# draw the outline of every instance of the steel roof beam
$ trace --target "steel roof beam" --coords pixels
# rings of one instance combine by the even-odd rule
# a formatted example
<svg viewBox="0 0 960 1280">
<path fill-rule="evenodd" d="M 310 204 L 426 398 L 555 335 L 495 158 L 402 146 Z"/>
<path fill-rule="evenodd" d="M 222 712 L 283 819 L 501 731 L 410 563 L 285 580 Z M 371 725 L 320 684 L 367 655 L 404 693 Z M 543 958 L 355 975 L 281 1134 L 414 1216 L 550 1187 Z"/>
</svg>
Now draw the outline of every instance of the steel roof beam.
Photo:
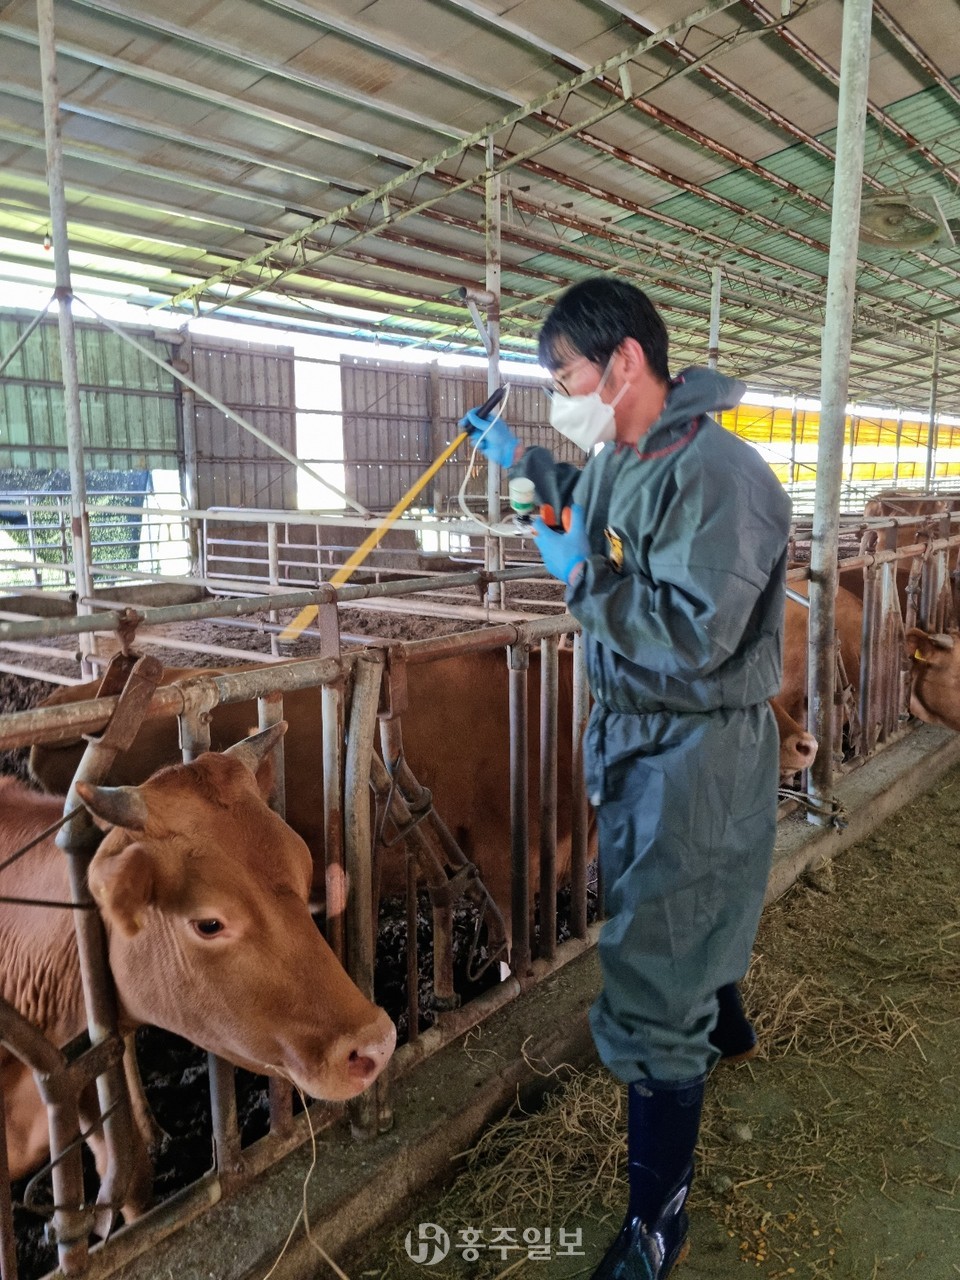
<svg viewBox="0 0 960 1280">
<path fill-rule="evenodd" d="M 960 104 L 960 89 L 942 72 L 934 61 L 917 43 L 880 3 L 874 0 L 873 13 L 891 33 L 897 41 L 927 73 L 936 85 L 946 93 L 955 103 Z"/>
<path fill-rule="evenodd" d="M 99 146 L 64 139 L 63 149 L 66 156 L 86 162 L 122 170 L 213 195 L 219 195 L 260 205 L 272 205 L 282 211 L 287 207 L 283 198 L 266 192 L 254 193 L 237 186 L 230 186 L 207 179 L 203 180 L 155 165 L 129 159 L 126 155 L 109 151 Z M 44 144 L 41 136 L 35 131 L 3 128 L 0 124 L 0 140 L 33 149 L 42 149 Z"/>
<path fill-rule="evenodd" d="M 372 98 L 361 99 L 342 85 L 284 63 L 276 62 L 254 53 L 247 48 L 217 39 L 208 33 L 199 34 L 153 13 L 133 11 L 113 0 L 69 0 L 74 6 L 108 14 L 148 31 L 163 33 L 205 52 L 213 52 L 289 83 L 327 95 L 354 108 L 404 121 L 425 130 L 453 138 L 466 137 L 466 131 L 425 116 L 394 103 L 384 103 Z"/>
<path fill-rule="evenodd" d="M 97 163 L 113 163 L 116 167 L 132 169 L 162 180 L 181 182 L 186 181 L 177 173 L 168 173 L 153 166 L 145 166 L 128 163 L 124 157 L 111 161 L 101 151 L 83 148 L 82 144 L 67 146 L 68 154 Z M 234 195 L 241 195 L 245 198 L 267 203 L 272 197 L 265 193 L 259 197 L 208 181 L 202 183 L 198 182 L 191 184 L 202 190 L 208 190 L 215 194 Z M 634 215 L 641 215 L 659 221 L 664 221 L 669 225 L 681 230 L 690 230 L 677 220 L 667 218 L 655 211 L 639 208 L 631 202 L 625 201 L 621 205 Z M 603 234 L 607 228 L 592 226 L 585 220 L 568 214 L 562 215 L 558 212 L 550 216 L 555 217 L 564 216 L 566 223 L 575 229 L 588 234 Z M 277 234 L 274 229 L 260 227 L 248 228 L 249 233 L 268 240 L 273 239 Z M 568 178 L 548 170 L 546 175 L 559 184 L 574 185 Z M 26 141 L 38 148 L 42 148 L 42 142 L 39 138 L 25 139 L 21 134 L 14 139 L 20 143 Z M 713 237 L 708 233 L 702 233 L 720 245 L 729 252 L 731 248 L 730 243 L 718 237 Z M 746 248 L 733 246 L 736 252 L 742 255 L 757 257 L 756 252 Z M 449 217 L 434 210 L 423 210 L 424 216 Z M 238 157 L 246 163 L 255 163 L 255 157 L 245 153 Z M 765 258 L 769 265 L 777 265 L 783 270 L 786 266 L 774 259 Z M 818 277 L 813 273 L 805 273 L 818 284 L 822 284 L 822 277 Z M 604 194 L 598 189 L 589 193 L 604 199 Z M 531 212 L 538 212 L 537 206 L 528 206 Z M 462 228 L 466 225 L 461 220 L 456 220 Z M 196 216 L 201 218 L 205 215 L 200 212 Z M 198 148 L 203 149 L 203 144 L 198 143 Z M 608 203 L 611 198 L 608 193 L 606 197 Z M 519 206 L 524 202 L 514 200 Z M 222 251 L 218 248 L 213 251 L 219 253 Z M 479 236 L 480 231 L 474 228 Z M 0 130 L 0 138 L 4 134 Z M 264 162 L 264 167 L 270 166 Z"/>
<path fill-rule="evenodd" d="M 494 166 L 464 180 L 449 178 L 441 173 L 435 173 L 436 165 L 432 162 L 427 162 L 430 172 L 434 172 L 438 180 L 443 178 L 452 184 L 448 189 L 450 194 L 468 190 L 487 180 L 495 172 L 500 174 L 513 167 L 536 168 L 531 158 L 554 143 L 566 137 L 574 138 L 579 132 L 624 108 L 628 102 L 616 98 L 611 104 L 596 112 L 586 120 L 567 127 L 551 139 L 541 140 L 524 152 L 511 154 Z M 399 177 L 369 196 L 343 208 L 338 215 L 332 215 L 313 227 L 305 229 L 308 233 L 326 226 L 371 203 L 375 195 L 383 203 L 384 213 L 383 220 L 377 223 L 370 222 L 366 236 L 376 235 L 385 227 L 413 215 L 438 202 L 442 197 L 426 199 L 397 213 L 393 212 L 384 196 L 386 191 L 405 185 L 414 174 Z M 582 87 L 592 76 L 593 71 L 600 75 L 610 68 L 611 63 L 622 64 L 637 53 L 634 49 L 623 54 L 582 75 L 565 87 Z M 722 42 L 724 49 L 729 49 L 766 34 L 764 29 L 745 32 L 737 37 L 727 37 Z M 553 93 L 529 105 L 526 115 L 533 114 L 557 95 Z M 196 299 L 203 290 L 198 287 L 184 292 L 184 296 L 174 301 L 180 302 L 190 299 L 197 308 Z M 491 132 L 516 122 L 523 113 L 515 113 L 515 118 L 491 126 Z M 283 248 L 299 242 L 302 235 L 287 237 L 285 242 L 274 248 Z M 336 251 L 332 249 L 314 255 L 311 261 L 315 263 Z M 565 175 L 559 175 L 557 180 L 566 185 L 576 185 Z M 671 78 L 676 78 L 685 75 L 698 64 L 677 72 Z M 211 278 L 211 283 L 216 283 L 225 277 L 223 272 Z M 726 7 L 726 0 L 714 0 L 721 7 Z M 248 268 L 256 264 L 252 258 L 244 266 Z M 694 16 L 685 20 L 689 26 L 694 24 Z M 600 197 L 610 200 L 609 192 Z M 273 280 L 282 278 L 283 270 Z M 416 173 L 423 170 L 425 166 L 420 166 Z M 218 302 L 215 310 L 224 304 Z M 635 208 L 635 212 L 641 212 L 641 208 Z M 541 167 L 543 172 L 548 172 L 545 167 Z M 260 261 L 266 256 L 261 254 Z M 357 239 L 363 238 L 359 233 Z"/>
<path fill-rule="evenodd" d="M 327 325 L 341 330 L 352 329 L 353 336 L 363 339 L 368 332 L 384 337 L 396 336 L 405 339 L 405 345 L 410 345 L 409 339 L 432 342 L 425 328 L 446 330 L 444 342 L 448 347 L 460 332 L 468 336 L 474 333 L 472 321 L 461 326 L 425 320 L 412 310 L 404 319 L 422 320 L 418 329 L 408 325 L 390 327 L 368 320 L 360 331 L 347 319 L 333 315 L 322 317 Z M 305 317 L 311 314 L 301 295 L 291 295 L 289 300 L 297 306 L 297 311 L 266 299 L 250 303 L 250 310 L 275 317 L 286 326 L 308 332 L 316 332 L 316 326 L 306 324 Z M 337 293 L 330 292 L 316 295 L 322 302 L 359 311 L 369 308 L 382 313 L 383 307 L 374 300 L 366 300 L 362 303 Z M 22 278 L 2 271 L 3 262 L 31 267 L 37 267 L 37 259 L 27 256 L 7 255 L 0 262 L 0 278 L 22 284 Z M 144 284 L 135 275 L 96 268 L 96 278 L 124 285 Z M 535 354 L 535 342 L 533 336 L 528 340 L 519 335 L 509 339 L 510 350 L 518 357 Z M 75 275 L 76 291 L 81 298 L 84 293 L 100 293 L 95 287 L 85 282 L 88 272 L 86 268 L 76 268 Z M 150 281 L 146 287 L 154 294 L 164 296 L 178 286 L 172 283 L 166 290 L 162 282 Z M 463 349 L 480 352 L 478 342 L 462 344 Z M 257 323 L 254 319 L 240 315 L 230 319 L 245 323 Z M 175 273 L 188 278 L 192 273 L 178 266 Z M 33 243 L 29 238 L 9 234 L 7 238 Z M 137 258 L 133 255 L 125 255 L 135 265 Z M 282 290 L 278 296 L 283 299 Z"/>
<path fill-rule="evenodd" d="M 780 260 L 753 247 L 737 243 L 701 228 L 694 228 L 653 208 L 643 207 L 583 181 L 564 176 L 564 184 L 607 203 L 616 205 L 634 217 L 642 217 L 674 226 L 677 230 L 687 234 L 695 233 L 698 237 L 715 244 L 726 254 L 732 253 L 752 258 L 782 272 L 787 272 L 825 287 L 825 277 L 808 269 Z M 551 181 L 555 179 L 556 171 L 538 162 L 526 161 L 525 168 Z M 888 298 L 874 291 L 860 289 L 866 296 L 889 305 L 905 306 L 902 300 Z M 931 295 L 956 304 L 957 298 L 953 295 L 932 289 L 927 291 Z"/>
<path fill-rule="evenodd" d="M 799 142 L 834 165 L 836 161 L 835 151 L 728 77 L 704 64 L 698 68 L 699 73 L 710 82 L 753 111 L 763 124 L 773 124 L 788 136 Z M 602 0 L 605 6 L 619 13 L 638 31 L 648 31 L 649 27 L 627 10 L 620 0 Z M 689 65 L 696 56 L 675 42 L 664 42 L 661 48 Z M 884 183 L 865 171 L 863 177 L 865 184 L 878 191 L 885 190 Z M 960 92 L 939 72 L 941 86 L 960 101 Z M 937 259 L 925 253 L 917 252 L 918 259 L 938 268 L 943 266 Z M 874 12 L 885 22 L 889 17 L 874 0 Z M 917 45 L 915 55 L 925 67 L 929 61 Z M 928 68 L 933 75 L 936 70 L 931 62 Z M 889 22 L 895 26 L 894 20 L 890 17 Z"/>
<path fill-rule="evenodd" d="M 294 246 L 306 236 L 367 206 L 383 200 L 419 177 L 432 172 L 447 161 L 485 141 L 486 137 L 520 122 L 553 101 L 581 87 L 603 73 L 614 71 L 661 41 L 679 34 L 703 19 L 731 6 L 739 0 L 711 0 L 708 4 L 686 18 L 598 65 L 559 85 L 540 98 L 519 108 L 475 133 L 459 145 L 450 147 L 389 182 L 369 192 L 363 197 L 344 206 L 335 213 L 278 244 L 274 251 Z M 206 290 L 198 286 L 173 300 L 176 304 L 192 301 Z M 462 184 L 463 190 L 490 176 L 484 172 Z M 219 273 L 210 278 L 206 288 L 227 278 Z M 246 265 L 255 267 L 262 258 L 251 259 Z M 293 0 L 282 0 L 282 6 L 287 7 Z"/>
<path fill-rule="evenodd" d="M 71 44 L 61 43 L 58 48 L 62 54 L 150 83 L 259 118 L 349 148 L 365 151 L 400 164 L 414 164 L 413 159 L 337 133 L 304 125 L 301 120 L 246 104 L 238 99 L 150 69 Z M 829 204 L 638 97 L 631 99 L 632 107 L 732 164 L 750 172 L 824 212 L 829 212 Z M 583 132 L 577 132 L 578 140 L 643 170 L 654 177 L 718 204 L 739 216 L 755 217 L 750 211 L 629 154 Z M 91 110 L 89 106 L 65 100 L 64 106 L 77 113 L 164 136 L 171 132 L 135 116 Z M 518 38 L 583 72 L 588 64 L 552 46 L 545 48 L 515 23 L 507 23 L 507 29 Z M 157 19 L 141 24 L 202 47 L 204 43 L 174 24 Z M 182 133 L 170 135 L 193 146 L 214 149 L 238 159 L 237 149 L 226 149 L 212 139 L 209 144 Z M 470 0 L 447 0 L 489 24 L 495 18 Z M 3 31 L 29 43 L 36 43 L 36 36 L 27 29 L 5 24 Z M 96 6 L 129 21 L 131 15 L 118 4 L 98 2 Z M 622 87 L 608 80 L 598 82 L 607 93 L 624 99 Z M 540 112 L 535 117 L 554 130 L 565 127 L 561 121 Z M 273 161 L 268 166 L 303 177 L 316 176 Z M 791 235 L 799 234 L 772 221 L 760 219 L 767 228 Z M 808 246 L 828 250 L 812 240 L 803 240 Z M 91 0 L 74 0 L 83 5 Z"/>
<path fill-rule="evenodd" d="M 756 0 L 742 0 L 743 6 L 769 30 L 776 30 L 778 37 L 793 51 L 837 88 L 840 82 L 840 75 L 825 59 L 792 32 L 776 22 L 770 13 Z M 894 134 L 910 151 L 920 156 L 934 169 L 956 185 L 960 185 L 960 173 L 939 159 L 934 152 L 902 126 L 883 109 L 868 101 L 867 112 L 883 128 Z"/>
<path fill-rule="evenodd" d="M 306 136 L 401 165 L 413 165 L 413 157 L 383 149 L 371 140 L 358 138 L 305 122 L 300 118 L 221 92 L 210 87 L 152 70 L 148 67 L 86 49 L 81 46 L 58 41 L 58 57 L 69 58 L 218 107 L 257 119 Z M 130 127 L 163 136 L 166 129 L 174 139 L 178 134 L 160 122 L 145 120 L 130 113 L 112 112 L 64 98 L 61 105 L 72 112 L 113 123 L 127 117 L 134 122 Z M 0 37 L 7 36 L 29 45 L 37 45 L 37 33 L 5 22 L 0 28 Z M 31 91 L 16 87 L 16 96 L 27 97 Z M 8 80 L 4 85 L 4 91 L 11 92 Z M 224 145 L 224 153 L 229 155 L 229 149 Z"/>
</svg>

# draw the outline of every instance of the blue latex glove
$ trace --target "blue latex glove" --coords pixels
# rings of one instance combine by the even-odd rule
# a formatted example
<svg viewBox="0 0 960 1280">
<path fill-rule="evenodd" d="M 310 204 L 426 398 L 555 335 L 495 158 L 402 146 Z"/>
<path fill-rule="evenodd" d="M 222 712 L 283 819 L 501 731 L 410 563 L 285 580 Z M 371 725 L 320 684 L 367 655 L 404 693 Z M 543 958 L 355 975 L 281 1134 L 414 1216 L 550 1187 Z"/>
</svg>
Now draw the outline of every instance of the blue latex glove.
<svg viewBox="0 0 960 1280">
<path fill-rule="evenodd" d="M 509 468 L 515 460 L 520 442 L 512 433 L 502 418 L 489 419 L 480 416 L 476 409 L 467 412 L 459 423 L 460 428 L 469 432 L 471 446 L 477 446 L 486 457 L 503 468 Z"/>
<path fill-rule="evenodd" d="M 591 554 L 589 542 L 585 528 L 583 510 L 580 505 L 574 504 L 571 510 L 569 528 L 566 533 L 551 529 L 541 517 L 534 518 L 532 525 L 537 541 L 537 548 L 548 571 L 563 582 L 570 584 L 572 579 Z"/>
</svg>

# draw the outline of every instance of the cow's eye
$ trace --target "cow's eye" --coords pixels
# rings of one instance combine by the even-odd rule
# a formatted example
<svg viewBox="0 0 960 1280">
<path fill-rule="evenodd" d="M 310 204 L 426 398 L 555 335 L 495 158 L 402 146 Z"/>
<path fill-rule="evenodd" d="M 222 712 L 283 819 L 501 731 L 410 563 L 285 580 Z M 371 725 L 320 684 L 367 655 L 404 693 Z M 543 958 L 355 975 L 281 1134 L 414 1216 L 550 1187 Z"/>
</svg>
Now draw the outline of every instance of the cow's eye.
<svg viewBox="0 0 960 1280">
<path fill-rule="evenodd" d="M 197 920 L 192 921 L 193 927 L 198 934 L 204 938 L 211 938 L 222 932 L 224 927 L 221 921 L 214 918 Z"/>
</svg>

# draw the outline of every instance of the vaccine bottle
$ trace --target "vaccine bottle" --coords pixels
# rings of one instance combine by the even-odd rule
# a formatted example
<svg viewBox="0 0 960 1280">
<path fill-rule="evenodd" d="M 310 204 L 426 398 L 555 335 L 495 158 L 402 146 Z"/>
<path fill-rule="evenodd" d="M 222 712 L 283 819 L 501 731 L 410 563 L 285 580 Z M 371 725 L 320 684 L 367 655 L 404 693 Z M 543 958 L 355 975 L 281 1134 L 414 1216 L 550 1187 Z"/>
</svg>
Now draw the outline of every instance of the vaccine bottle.
<svg viewBox="0 0 960 1280">
<path fill-rule="evenodd" d="M 530 520 L 536 512 L 536 496 L 533 481 L 525 477 L 510 478 L 508 489 L 508 499 L 511 509 L 520 519 Z"/>
</svg>

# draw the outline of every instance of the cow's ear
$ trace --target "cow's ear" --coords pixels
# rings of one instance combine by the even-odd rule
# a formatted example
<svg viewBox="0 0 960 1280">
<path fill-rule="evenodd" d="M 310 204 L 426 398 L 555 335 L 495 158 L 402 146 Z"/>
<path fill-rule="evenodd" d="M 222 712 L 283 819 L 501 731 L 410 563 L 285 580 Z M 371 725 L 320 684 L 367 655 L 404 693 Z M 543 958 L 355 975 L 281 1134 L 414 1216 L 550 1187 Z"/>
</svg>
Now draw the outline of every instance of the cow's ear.
<svg viewBox="0 0 960 1280">
<path fill-rule="evenodd" d="M 265 803 L 270 804 L 276 788 L 276 769 L 273 755 L 272 753 L 263 759 L 256 771 L 255 777 L 258 790 Z"/>
<path fill-rule="evenodd" d="M 911 628 L 905 634 L 904 640 L 907 656 L 922 663 L 930 663 L 934 661 L 945 652 L 950 652 L 954 646 L 954 636 L 945 634 L 929 634 L 917 628 Z"/>
<path fill-rule="evenodd" d="M 105 921 L 116 926 L 128 937 L 132 937 L 142 928 L 144 912 L 154 895 L 154 872 L 150 855 L 141 844 L 131 843 L 117 853 L 97 855 L 92 862 L 89 873 L 89 887 Z"/>
</svg>

